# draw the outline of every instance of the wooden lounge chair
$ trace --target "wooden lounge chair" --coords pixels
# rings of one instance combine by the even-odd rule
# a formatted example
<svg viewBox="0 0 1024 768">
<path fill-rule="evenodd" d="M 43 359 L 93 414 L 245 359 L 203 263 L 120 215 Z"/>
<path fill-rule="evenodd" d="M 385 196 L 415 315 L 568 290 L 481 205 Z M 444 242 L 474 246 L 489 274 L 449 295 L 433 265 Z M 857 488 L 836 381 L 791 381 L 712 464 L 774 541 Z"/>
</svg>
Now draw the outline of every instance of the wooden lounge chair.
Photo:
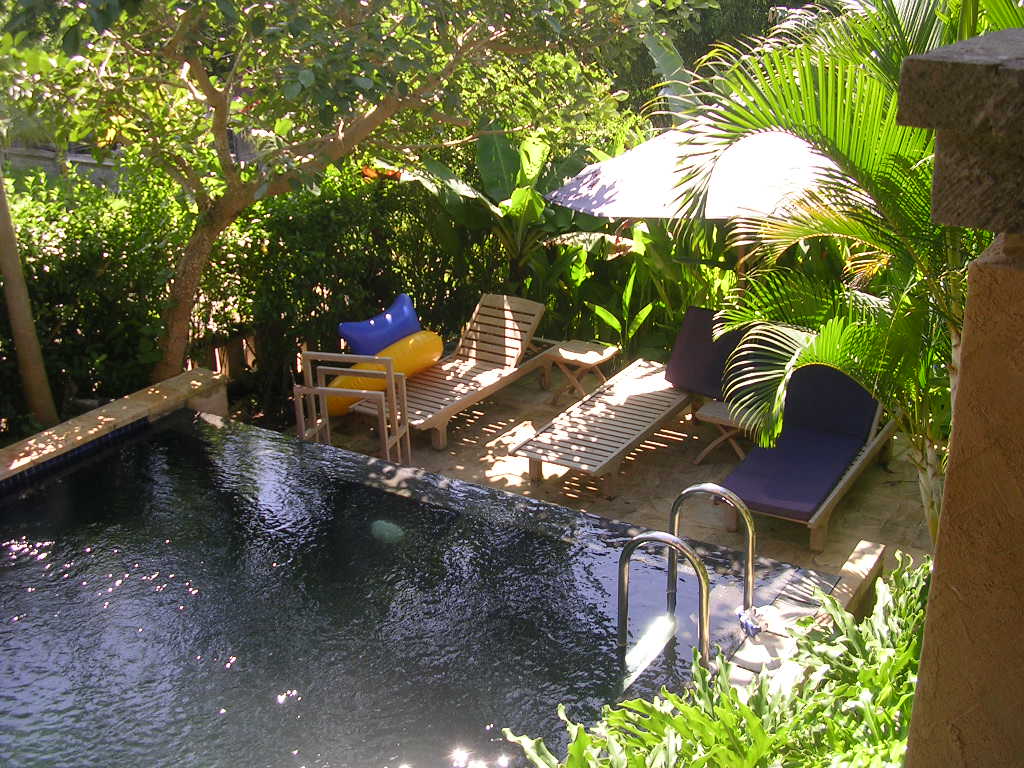
<svg viewBox="0 0 1024 768">
<path fill-rule="evenodd" d="M 447 446 L 447 424 L 452 417 L 539 367 L 546 361 L 546 351 L 524 360 L 530 343 L 545 309 L 542 304 L 512 296 L 484 294 L 465 328 L 454 352 L 429 368 L 409 377 L 406 382 L 409 423 L 412 428 L 431 431 L 432 446 L 439 450 Z M 375 411 L 371 403 L 359 403 L 352 407 L 353 411 L 373 415 Z"/>
<path fill-rule="evenodd" d="M 690 402 L 690 394 L 674 387 L 665 377 L 665 365 L 645 360 L 638 360 L 614 376 L 585 398 L 561 413 L 534 435 L 513 447 L 509 453 L 529 457 L 530 482 L 538 483 L 543 479 L 542 462 L 552 463 L 602 478 L 602 492 L 610 498 L 614 495 L 614 478 L 625 455 L 653 432 L 679 414 Z"/>
<path fill-rule="evenodd" d="M 557 416 L 530 438 L 513 447 L 511 453 L 529 457 L 531 482 L 542 481 L 542 464 L 547 462 L 601 477 L 604 495 L 614 496 L 614 478 L 625 455 L 655 431 L 703 398 L 712 397 L 721 390 L 721 375 L 726 359 L 737 342 L 733 337 L 712 341 L 713 312 L 692 306 L 685 315 L 668 366 L 640 359 L 630 365 L 581 401 Z"/>
<path fill-rule="evenodd" d="M 783 429 L 774 448 L 753 448 L 746 457 L 720 484 L 740 496 L 753 512 L 800 523 L 810 528 L 810 548 L 814 551 L 824 550 L 830 515 L 840 500 L 872 460 L 878 455 L 895 431 L 894 421 L 881 425 L 881 407 L 868 392 L 850 378 L 831 368 L 815 365 L 799 369 L 793 376 L 789 385 L 783 418 Z M 729 518 L 730 530 L 735 528 L 735 512 Z"/>
<path fill-rule="evenodd" d="M 331 426 L 328 402 L 330 397 L 343 396 L 363 398 L 364 406 L 371 408 L 377 419 L 376 426 L 380 444 L 380 456 L 386 460 L 409 464 L 411 459 L 405 375 L 394 371 L 391 359 L 341 353 L 302 352 L 303 385 L 294 385 L 293 392 L 297 436 L 303 440 L 331 444 Z M 348 366 L 380 360 L 383 370 L 358 370 L 352 367 L 339 367 L 328 365 L 332 363 Z M 383 388 L 379 391 L 367 390 L 359 383 L 369 379 L 383 379 Z M 333 379 L 338 386 L 328 387 L 328 381 Z M 342 387 L 347 378 L 353 386 Z"/>
</svg>

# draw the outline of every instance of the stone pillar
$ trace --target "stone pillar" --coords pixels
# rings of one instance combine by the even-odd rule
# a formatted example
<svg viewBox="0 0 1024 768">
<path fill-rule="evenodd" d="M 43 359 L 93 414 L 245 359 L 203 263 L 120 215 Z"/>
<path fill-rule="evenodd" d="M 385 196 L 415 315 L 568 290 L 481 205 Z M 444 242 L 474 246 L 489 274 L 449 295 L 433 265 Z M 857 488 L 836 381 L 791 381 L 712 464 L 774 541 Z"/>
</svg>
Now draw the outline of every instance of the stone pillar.
<svg viewBox="0 0 1024 768">
<path fill-rule="evenodd" d="M 904 123 L 937 129 L 937 152 L 933 196 L 933 219 L 944 224 L 981 228 L 1003 233 L 970 268 L 958 395 L 954 407 L 954 428 L 915 705 L 906 767 L 1024 766 L 1024 635 L 1024 284 L 1024 177 L 1024 30 L 1016 29 L 976 38 L 904 61 L 900 99 L 900 119 Z"/>
</svg>

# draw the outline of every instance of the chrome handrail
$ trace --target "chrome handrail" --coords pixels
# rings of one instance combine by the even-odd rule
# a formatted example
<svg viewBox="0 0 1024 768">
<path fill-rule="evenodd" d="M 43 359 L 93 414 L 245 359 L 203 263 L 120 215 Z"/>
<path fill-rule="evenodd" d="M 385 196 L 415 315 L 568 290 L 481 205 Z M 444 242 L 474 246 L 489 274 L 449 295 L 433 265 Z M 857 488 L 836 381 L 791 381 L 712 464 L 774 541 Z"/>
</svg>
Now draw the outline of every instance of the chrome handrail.
<svg viewBox="0 0 1024 768">
<path fill-rule="evenodd" d="M 671 565 L 678 562 L 677 557 L 680 552 L 689 560 L 697 576 L 699 596 L 698 625 L 698 640 L 701 662 L 706 667 L 710 662 L 709 603 L 709 580 L 706 568 L 697 553 L 688 544 L 678 537 L 667 533 L 654 531 L 638 535 L 626 543 L 619 560 L 618 599 L 618 643 L 620 648 L 625 648 L 627 644 L 628 616 L 629 598 L 628 594 L 629 578 L 629 563 L 633 553 L 640 546 L 646 543 L 654 543 L 666 546 L 670 554 L 670 578 L 674 576 L 675 570 Z M 676 607 L 675 578 L 671 595 L 667 595 L 668 613 L 674 617 Z"/>
<path fill-rule="evenodd" d="M 752 516 L 746 504 L 732 491 L 716 484 L 708 482 L 694 485 L 687 488 L 678 495 L 672 506 L 669 521 L 668 532 L 675 537 L 680 537 L 681 509 L 686 500 L 695 495 L 708 495 L 727 504 L 737 511 L 744 522 L 747 534 L 746 545 L 746 556 L 744 582 L 744 613 L 749 612 L 753 608 L 754 590 L 754 558 L 756 535 Z M 676 570 L 678 566 L 678 558 L 674 552 L 670 552 L 667 590 L 672 611 L 674 612 L 677 583 Z"/>
</svg>

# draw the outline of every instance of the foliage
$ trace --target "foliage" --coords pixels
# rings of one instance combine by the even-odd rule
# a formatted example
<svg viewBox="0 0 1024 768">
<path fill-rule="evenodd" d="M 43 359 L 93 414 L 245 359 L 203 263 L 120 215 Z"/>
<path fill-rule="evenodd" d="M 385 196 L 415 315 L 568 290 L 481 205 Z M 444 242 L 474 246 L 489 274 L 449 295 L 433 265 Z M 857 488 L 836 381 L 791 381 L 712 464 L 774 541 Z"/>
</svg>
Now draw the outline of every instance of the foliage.
<svg viewBox="0 0 1024 768">
<path fill-rule="evenodd" d="M 337 322 L 376 315 L 400 290 L 411 294 L 425 325 L 453 337 L 484 291 L 497 290 L 502 278 L 481 248 L 466 249 L 453 261 L 431 233 L 432 218 L 426 194 L 409 185 L 363 178 L 360 165 L 349 163 L 327 173 L 318 188 L 260 202 L 230 228 L 215 249 L 193 313 L 193 356 L 203 361 L 211 345 L 239 335 L 253 335 L 256 366 L 247 383 L 256 395 L 257 412 L 277 418 L 287 412 L 296 355 L 303 344 L 320 349 L 337 348 Z M 128 152 L 119 159 L 117 190 L 100 187 L 79 176 L 46 179 L 40 171 L 24 174 L 8 185 L 49 371 L 65 411 L 71 398 L 114 398 L 144 386 L 153 360 L 166 281 L 182 239 L 187 202 L 174 200 L 175 183 L 143 160 Z M 34 431 L 18 393 L 16 369 L 0 297 L 0 417 L 6 440 Z"/>
<path fill-rule="evenodd" d="M 624 287 L 621 293 L 619 306 L 615 311 L 600 305 L 588 302 L 587 304 L 602 321 L 618 335 L 618 344 L 625 355 L 629 357 L 631 342 L 654 307 L 654 302 L 648 302 L 641 308 L 634 311 L 633 306 L 633 290 L 637 273 L 637 265 L 635 261 L 631 267 Z"/>
<path fill-rule="evenodd" d="M 11 180 L 9 193 L 48 371 L 59 403 L 66 403 L 73 397 L 117 396 L 145 385 L 149 370 L 158 355 L 156 348 L 162 290 L 173 265 L 175 210 L 165 199 L 174 188 L 148 183 L 141 168 L 138 173 L 124 173 L 120 195 L 115 196 L 84 179 L 70 178 L 51 185 L 40 171 L 25 175 L 17 185 Z M 4 366 L 4 391 L 10 391 L 7 378 L 11 368 Z M 5 329 L 0 338 L 10 338 Z"/>
<path fill-rule="evenodd" d="M 899 73 L 903 58 L 952 42 L 993 17 L 971 3 L 948 3 L 943 0 L 878 1 L 794 10 L 768 37 L 735 46 L 719 46 L 704 60 L 692 84 L 701 103 L 685 116 L 694 149 L 682 177 L 694 193 L 684 203 L 687 214 L 701 209 L 714 165 L 731 146 L 758 132 L 781 131 L 801 138 L 830 163 L 810 188 L 768 214 L 737 221 L 735 241 L 754 248 L 752 260 L 772 264 L 799 243 L 826 238 L 838 243 L 845 260 L 846 295 L 866 291 L 884 299 L 890 322 L 873 327 L 870 320 L 833 316 L 829 320 L 806 318 L 797 329 L 760 327 L 742 343 L 761 349 L 736 355 L 765 369 L 734 380 L 726 397 L 767 442 L 777 435 L 786 382 L 796 366 L 816 358 L 851 374 L 890 408 L 909 441 L 930 528 L 935 534 L 942 494 L 941 469 L 946 448 L 949 405 L 938 406 L 935 395 L 955 398 L 967 263 L 987 245 L 988 234 L 933 224 L 929 214 L 934 141 L 932 132 L 897 123 Z M 781 311 L 765 301 L 748 304 L 747 320 L 772 321 Z M 805 299 L 833 291 L 802 286 Z M 946 369 L 947 384 L 939 383 L 934 373 Z M 902 349 L 912 350 L 913 360 L 904 359 Z M 892 360 L 867 358 L 896 354 Z"/>
<path fill-rule="evenodd" d="M 505 732 L 509 739 L 519 744 L 532 764 L 540 768 L 645 768 L 677 766 L 736 768 L 859 766 L 866 768 L 898 768 L 905 752 L 920 652 L 931 565 L 928 561 L 915 568 L 902 555 L 897 569 L 877 585 L 873 613 L 856 623 L 831 596 L 819 596 L 830 621 L 823 625 L 805 626 L 796 634 L 798 650 L 795 659 L 807 670 L 804 678 L 790 691 L 773 688 L 764 676 L 751 685 L 744 699 L 729 683 L 730 664 L 723 663 L 717 676 L 711 675 L 694 660 L 694 684 L 678 694 L 665 689 L 651 701 L 634 700 L 604 709 L 601 720 L 590 728 L 571 722 L 560 709 L 571 739 L 565 760 L 555 758 L 541 741 Z"/>
<path fill-rule="evenodd" d="M 638 20 L 637 9 L 648 4 L 619 0 L 584 3 L 545 0 L 511 3 L 483 0 L 408 3 L 393 1 L 358 4 L 337 0 L 242 5 L 230 0 L 197 0 L 122 4 L 96 0 L 62 0 L 52 3 L 28 2 L 15 16 L 11 29 L 22 27 L 51 52 L 62 49 L 71 59 L 55 63 L 41 77 L 24 66 L 8 68 L 3 86 L 6 96 L 68 141 L 91 136 L 99 146 L 135 146 L 178 182 L 194 203 L 193 232 L 178 258 L 164 313 L 163 356 L 153 374 L 157 378 L 176 372 L 183 360 L 192 305 L 215 242 L 241 213 L 261 199 L 287 193 L 318 178 L 327 166 L 370 146 L 395 152 L 412 139 L 436 143 L 447 126 L 465 131 L 461 85 L 473 81 L 471 74 L 496 62 L 522 62 L 557 46 L 586 58 L 612 35 L 626 33 Z"/>
</svg>

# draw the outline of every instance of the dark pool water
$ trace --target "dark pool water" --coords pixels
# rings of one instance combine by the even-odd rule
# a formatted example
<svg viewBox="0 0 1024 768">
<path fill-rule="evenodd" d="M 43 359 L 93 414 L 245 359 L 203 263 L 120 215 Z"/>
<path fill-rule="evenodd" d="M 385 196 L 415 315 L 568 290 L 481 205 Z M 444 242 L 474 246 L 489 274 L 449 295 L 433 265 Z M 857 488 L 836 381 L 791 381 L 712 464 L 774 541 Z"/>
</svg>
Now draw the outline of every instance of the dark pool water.
<svg viewBox="0 0 1024 768">
<path fill-rule="evenodd" d="M 515 766 L 517 748 L 502 740 L 501 727 L 544 738 L 557 750 L 565 741 L 555 710 L 560 701 L 577 720 L 593 720 L 603 705 L 621 698 L 622 673 L 615 644 L 615 583 L 617 555 L 632 531 L 625 526 L 473 486 L 454 484 L 450 505 L 421 503 L 351 481 L 350 454 L 241 425 L 213 426 L 181 413 L 50 478 L 41 487 L 0 498 L 0 766 L 448 766 L 455 748 L 494 766 L 504 753 Z M 693 639 L 694 579 L 683 571 L 680 588 L 680 627 L 675 654 L 662 655 L 629 690 L 634 696 L 685 683 Z M 735 554 L 702 545 L 713 577 L 713 639 L 728 650 L 740 640 L 732 618 L 741 590 Z M 632 572 L 634 635 L 665 609 L 662 559 L 641 553 Z M 764 561 L 759 568 L 759 602 L 770 602 L 795 569 Z"/>
</svg>

